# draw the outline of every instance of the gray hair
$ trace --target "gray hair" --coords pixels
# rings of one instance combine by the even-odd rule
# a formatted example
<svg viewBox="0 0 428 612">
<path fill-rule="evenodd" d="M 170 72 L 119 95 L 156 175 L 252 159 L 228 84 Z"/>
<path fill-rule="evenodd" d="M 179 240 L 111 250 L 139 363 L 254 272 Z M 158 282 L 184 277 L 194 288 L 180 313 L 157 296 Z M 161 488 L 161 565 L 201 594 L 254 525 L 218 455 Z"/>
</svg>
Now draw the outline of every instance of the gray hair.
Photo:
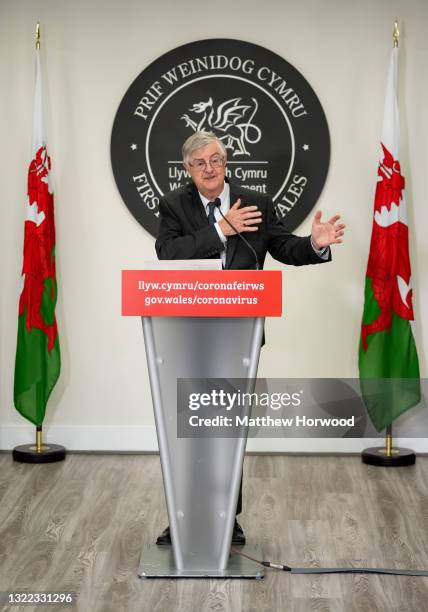
<svg viewBox="0 0 428 612">
<path fill-rule="evenodd" d="M 213 143 L 217 144 L 224 158 L 228 157 L 227 156 L 226 148 L 220 139 L 212 132 L 207 132 L 197 131 L 185 140 L 182 149 L 183 163 L 188 164 L 191 162 L 192 155 L 195 150 L 203 148 Z"/>
</svg>

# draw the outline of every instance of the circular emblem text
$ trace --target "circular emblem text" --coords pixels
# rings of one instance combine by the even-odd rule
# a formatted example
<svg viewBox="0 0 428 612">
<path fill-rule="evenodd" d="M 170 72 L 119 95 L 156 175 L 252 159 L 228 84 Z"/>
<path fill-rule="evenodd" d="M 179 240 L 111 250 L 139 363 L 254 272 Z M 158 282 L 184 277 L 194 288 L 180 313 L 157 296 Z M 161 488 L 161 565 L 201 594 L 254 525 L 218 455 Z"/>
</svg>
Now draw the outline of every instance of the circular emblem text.
<svg viewBox="0 0 428 612">
<path fill-rule="evenodd" d="M 126 92 L 115 117 L 111 141 L 111 157 L 114 176 L 121 195 L 128 209 L 145 229 L 156 237 L 159 223 L 158 201 L 162 195 L 188 182 L 190 178 L 182 166 L 181 145 L 196 130 L 213 131 L 222 140 L 228 153 L 227 176 L 236 183 L 260 193 L 270 193 L 279 215 L 291 232 L 301 223 L 316 203 L 325 182 L 329 164 L 330 142 L 327 122 L 319 100 L 310 85 L 294 67 L 273 52 L 248 42 L 226 39 L 213 39 L 195 42 L 176 48 L 157 59 L 138 76 Z"/>
</svg>

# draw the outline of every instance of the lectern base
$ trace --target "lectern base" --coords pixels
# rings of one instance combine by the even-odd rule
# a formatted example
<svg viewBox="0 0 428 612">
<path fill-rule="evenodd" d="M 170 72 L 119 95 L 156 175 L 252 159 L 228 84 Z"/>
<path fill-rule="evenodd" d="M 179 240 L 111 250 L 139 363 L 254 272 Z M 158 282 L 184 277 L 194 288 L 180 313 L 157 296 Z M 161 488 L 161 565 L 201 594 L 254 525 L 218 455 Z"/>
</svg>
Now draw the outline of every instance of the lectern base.
<svg viewBox="0 0 428 612">
<path fill-rule="evenodd" d="M 229 563 L 227 569 L 223 571 L 217 571 L 179 570 L 175 567 L 172 549 L 171 546 L 146 545 L 143 549 L 138 572 L 138 576 L 143 579 L 184 578 L 219 578 L 262 579 L 264 576 L 264 568 L 261 566 L 239 555 L 232 554 L 229 559 Z M 240 548 L 242 552 L 257 558 L 262 558 L 261 550 L 257 547 L 251 547 L 245 546 Z"/>
</svg>

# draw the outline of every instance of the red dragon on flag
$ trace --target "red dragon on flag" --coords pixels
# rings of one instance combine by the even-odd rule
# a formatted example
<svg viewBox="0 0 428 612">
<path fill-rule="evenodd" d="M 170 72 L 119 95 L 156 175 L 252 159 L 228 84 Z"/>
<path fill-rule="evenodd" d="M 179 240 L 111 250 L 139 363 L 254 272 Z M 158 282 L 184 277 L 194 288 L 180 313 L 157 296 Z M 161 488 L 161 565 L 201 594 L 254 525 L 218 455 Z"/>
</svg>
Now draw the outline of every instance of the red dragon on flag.
<svg viewBox="0 0 428 612">
<path fill-rule="evenodd" d="M 37 328 L 43 331 L 48 339 L 48 351 L 52 351 L 57 333 L 57 325 L 53 310 L 56 302 L 55 263 L 54 249 L 55 245 L 55 227 L 54 222 L 53 195 L 49 188 L 50 159 L 44 146 L 39 148 L 29 167 L 28 180 L 28 212 L 25 224 L 23 264 L 22 272 L 23 280 L 23 287 L 19 303 L 19 315 L 25 315 L 25 321 L 28 332 L 33 328 Z M 52 310 L 53 317 L 49 316 Z"/>
<path fill-rule="evenodd" d="M 401 209 L 405 180 L 401 173 L 400 165 L 382 143 L 383 159 L 379 164 L 374 206 L 374 213 L 370 251 L 367 269 L 367 277 L 372 279 L 372 287 L 373 293 L 380 310 L 379 316 L 371 323 L 362 325 L 362 340 L 364 351 L 368 349 L 367 335 L 390 329 L 393 311 L 398 317 L 413 321 L 412 292 L 410 285 L 411 270 L 408 247 L 408 228 L 405 216 L 405 210 Z"/>
</svg>

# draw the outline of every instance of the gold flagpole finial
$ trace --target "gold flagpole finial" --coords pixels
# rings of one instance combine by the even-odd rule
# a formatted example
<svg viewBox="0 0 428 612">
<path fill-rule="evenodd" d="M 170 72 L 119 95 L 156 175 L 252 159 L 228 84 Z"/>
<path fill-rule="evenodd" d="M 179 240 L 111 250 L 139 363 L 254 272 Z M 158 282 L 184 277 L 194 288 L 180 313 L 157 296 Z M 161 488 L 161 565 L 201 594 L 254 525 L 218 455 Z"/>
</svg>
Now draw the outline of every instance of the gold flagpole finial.
<svg viewBox="0 0 428 612">
<path fill-rule="evenodd" d="M 36 50 L 39 50 L 40 48 L 40 24 L 41 23 L 37 22 L 36 27 L 36 41 L 35 46 L 36 44 Z"/>
<path fill-rule="evenodd" d="M 400 33 L 398 25 L 398 20 L 395 20 L 394 24 L 393 37 L 393 45 L 394 47 L 398 47 L 399 45 L 399 39 Z"/>
</svg>

